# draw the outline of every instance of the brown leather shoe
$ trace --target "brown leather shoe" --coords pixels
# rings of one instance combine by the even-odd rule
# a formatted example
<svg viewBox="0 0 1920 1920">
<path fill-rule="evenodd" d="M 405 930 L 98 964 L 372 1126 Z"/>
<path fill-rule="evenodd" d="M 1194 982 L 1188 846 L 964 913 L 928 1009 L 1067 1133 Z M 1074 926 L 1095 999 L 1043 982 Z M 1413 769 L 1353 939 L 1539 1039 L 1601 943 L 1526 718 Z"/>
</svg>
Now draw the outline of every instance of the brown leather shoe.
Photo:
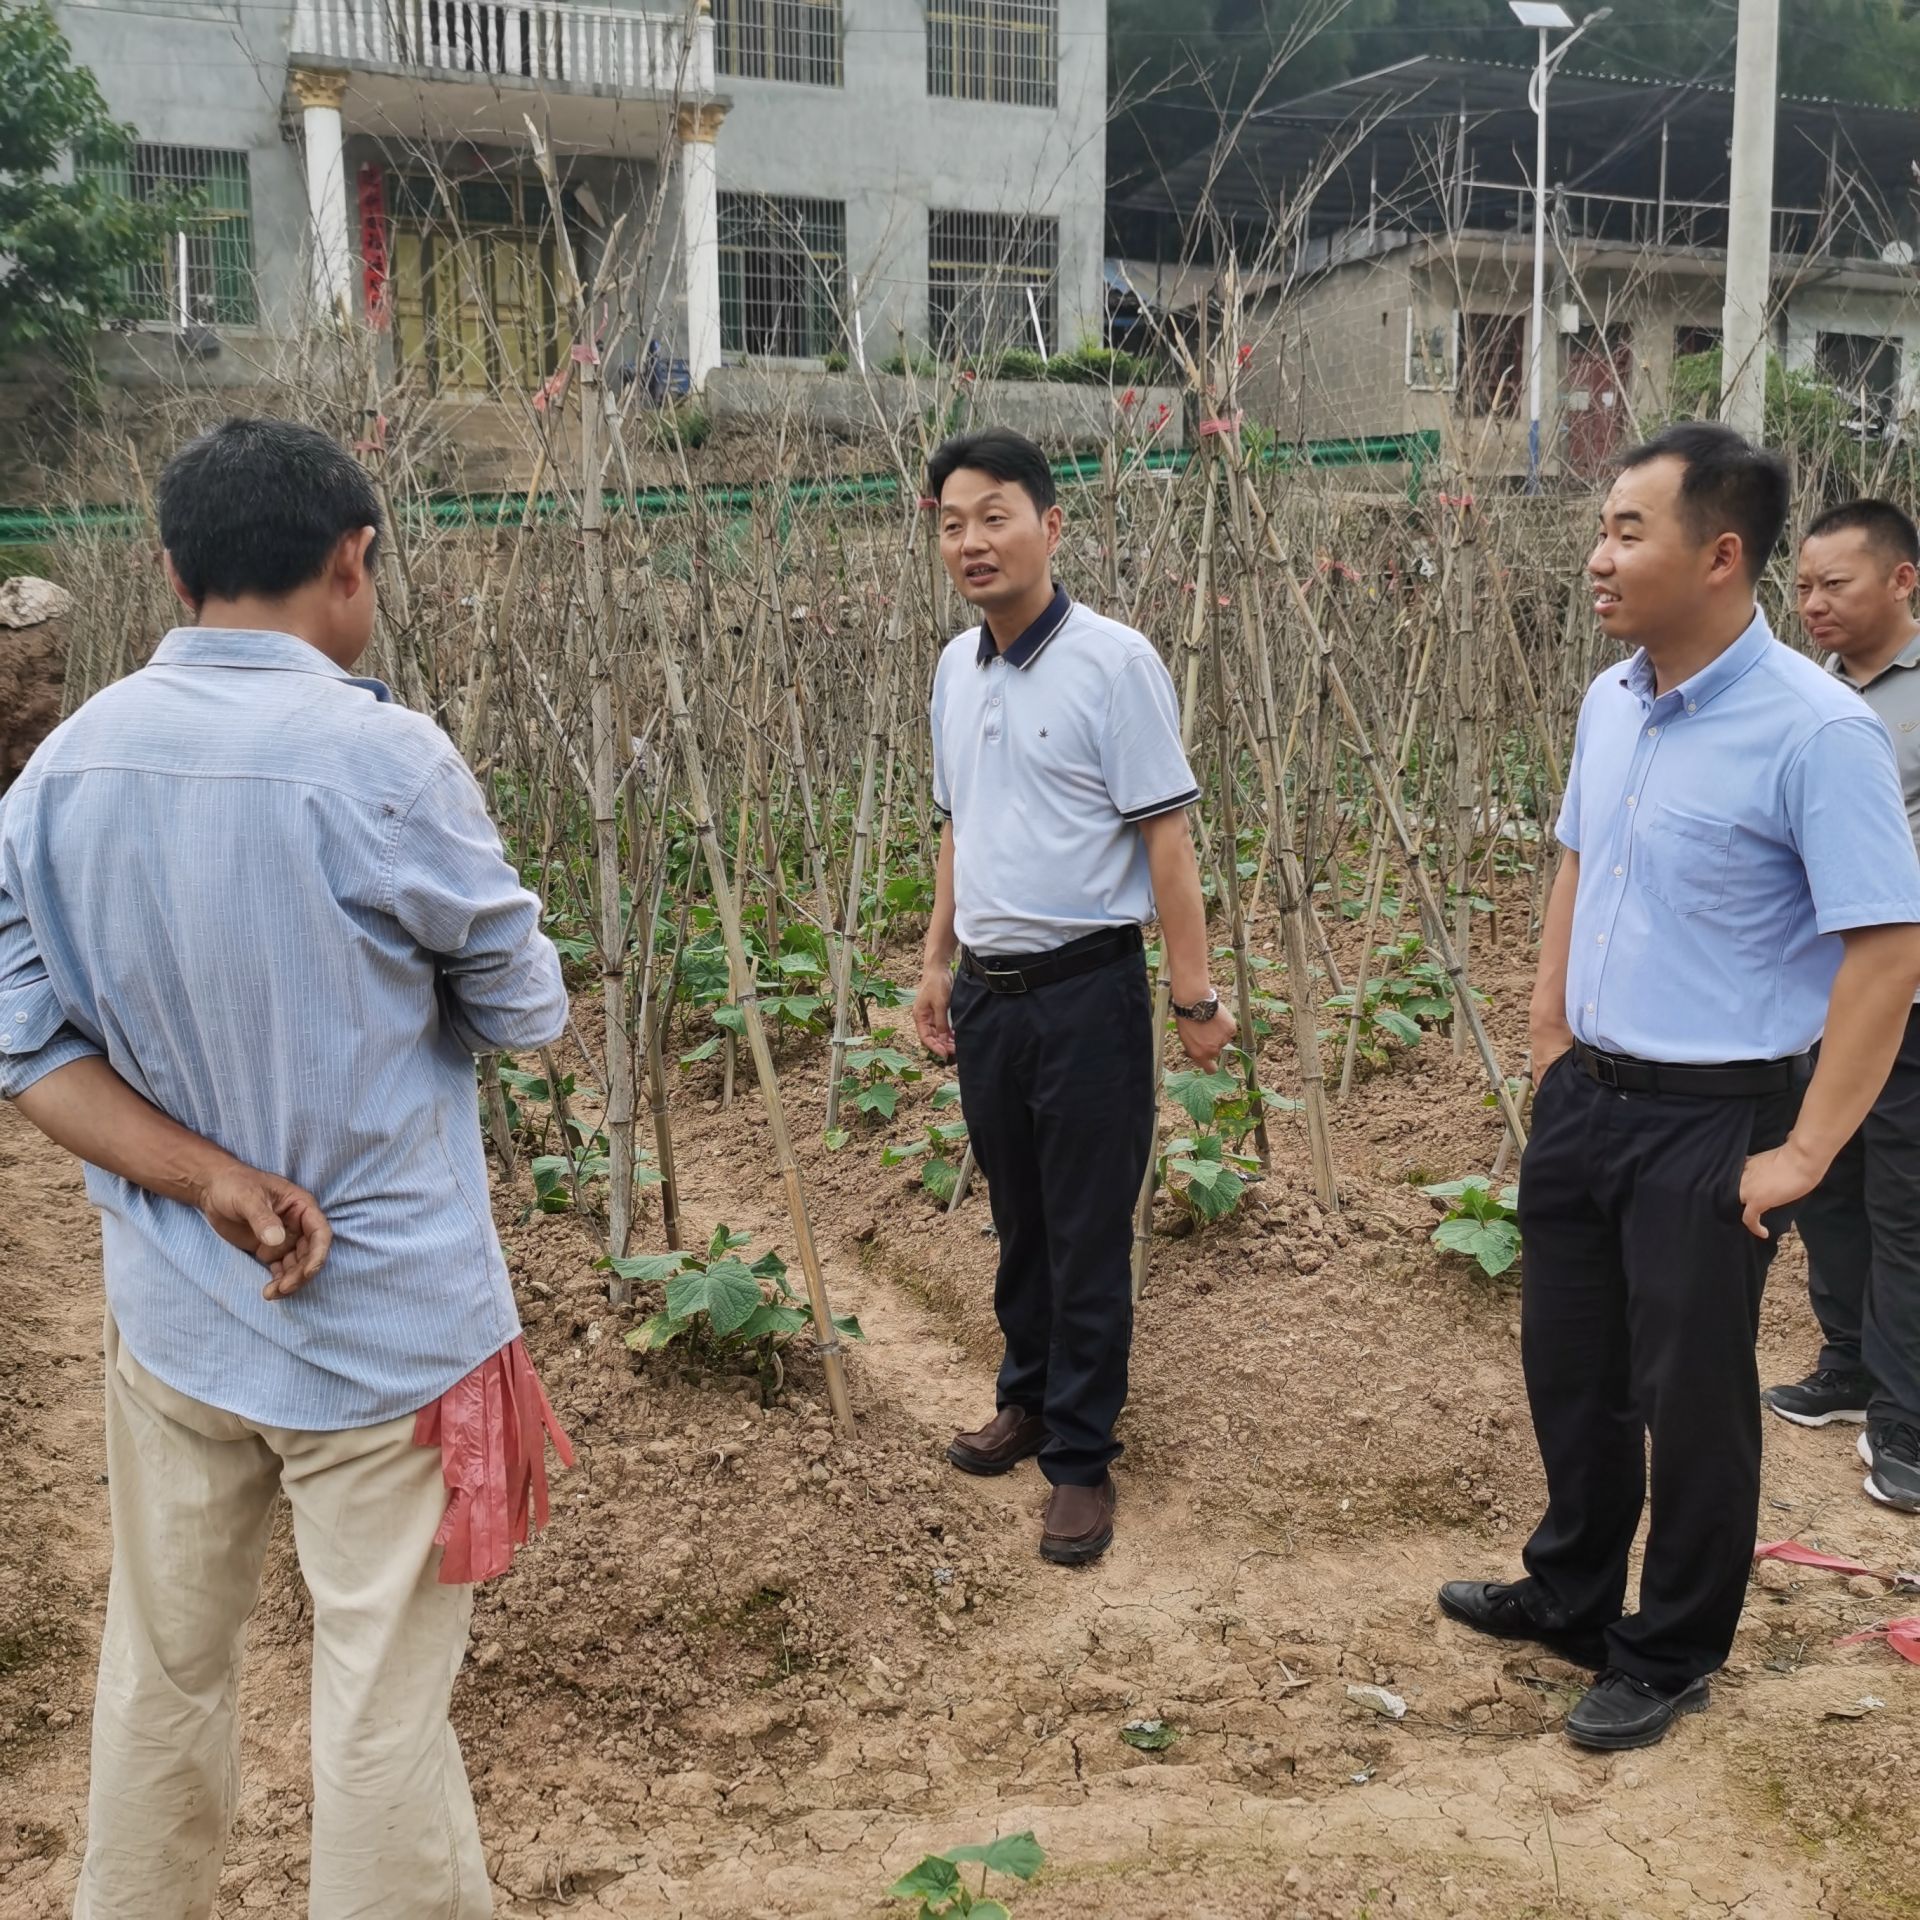
<svg viewBox="0 0 1920 1920">
<path fill-rule="evenodd" d="M 1055 1485 L 1045 1510 L 1040 1550 L 1045 1559 L 1063 1565 L 1081 1564 L 1097 1559 L 1113 1541 L 1116 1489 L 1109 1474 L 1097 1486 Z"/>
<path fill-rule="evenodd" d="M 1003 1474 L 1040 1451 L 1048 1437 L 1044 1418 L 1016 1406 L 1004 1407 L 981 1429 L 956 1434 L 947 1451 L 947 1459 L 962 1471 L 988 1477 Z"/>
</svg>

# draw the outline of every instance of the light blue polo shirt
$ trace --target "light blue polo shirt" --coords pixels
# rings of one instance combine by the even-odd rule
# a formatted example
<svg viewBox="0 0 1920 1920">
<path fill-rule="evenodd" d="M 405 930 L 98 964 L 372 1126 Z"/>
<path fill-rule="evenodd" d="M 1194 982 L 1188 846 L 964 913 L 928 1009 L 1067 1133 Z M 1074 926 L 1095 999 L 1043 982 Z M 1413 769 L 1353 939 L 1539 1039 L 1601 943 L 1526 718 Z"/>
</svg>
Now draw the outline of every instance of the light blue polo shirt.
<svg viewBox="0 0 1920 1920">
<path fill-rule="evenodd" d="M 1170 674 L 1144 635 L 1079 605 L 1058 589 L 1048 610 L 1002 654 L 984 625 L 959 635 L 942 651 L 931 701 L 934 797 L 954 836 L 956 931 L 962 945 L 993 956 L 1032 956 L 1111 926 L 1144 923 L 1155 912 L 1148 861 L 1138 823 L 1197 801 L 1198 788 L 1181 745 L 1178 708 Z"/>
<path fill-rule="evenodd" d="M 1810 660 L 1778 642 L 1758 610 L 1740 639 L 1692 678 L 1658 698 L 1645 651 L 1602 672 L 1584 699 L 1557 837 L 1581 857 L 1568 967 L 1567 1016 L 1574 1034 L 1596 1048 L 1669 1063 L 1706 1063 L 1791 1057 L 1820 1038 L 1845 930 L 1920 920 L 1920 872 L 1888 732 L 1855 692 Z"/>
</svg>

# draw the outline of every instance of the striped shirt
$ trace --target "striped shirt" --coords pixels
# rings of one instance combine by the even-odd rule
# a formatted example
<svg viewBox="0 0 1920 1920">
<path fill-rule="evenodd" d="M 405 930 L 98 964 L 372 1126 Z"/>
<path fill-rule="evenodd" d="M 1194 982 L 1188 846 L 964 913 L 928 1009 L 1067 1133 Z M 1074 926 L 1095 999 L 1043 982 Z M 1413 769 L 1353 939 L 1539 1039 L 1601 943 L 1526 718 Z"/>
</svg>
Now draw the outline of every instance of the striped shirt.
<svg viewBox="0 0 1920 1920">
<path fill-rule="evenodd" d="M 104 691 L 49 736 L 0 805 L 0 1095 L 14 1096 L 60 1065 L 98 1053 L 158 1108 L 248 1163 L 293 1178 L 321 1200 L 336 1235 L 326 1268 L 290 1299 L 263 1301 L 257 1265 L 218 1239 L 196 1211 L 88 1167 L 88 1190 L 103 1217 L 107 1301 L 132 1356 L 175 1390 L 263 1425 L 327 1431 L 414 1414 L 514 1338 L 519 1324 L 492 1220 L 473 1070 L 475 1052 L 541 1046 L 563 1031 L 567 1009 L 557 956 L 501 847 L 478 785 L 443 732 L 294 637 L 277 633 L 183 628 L 167 636 L 146 668 Z"/>
</svg>

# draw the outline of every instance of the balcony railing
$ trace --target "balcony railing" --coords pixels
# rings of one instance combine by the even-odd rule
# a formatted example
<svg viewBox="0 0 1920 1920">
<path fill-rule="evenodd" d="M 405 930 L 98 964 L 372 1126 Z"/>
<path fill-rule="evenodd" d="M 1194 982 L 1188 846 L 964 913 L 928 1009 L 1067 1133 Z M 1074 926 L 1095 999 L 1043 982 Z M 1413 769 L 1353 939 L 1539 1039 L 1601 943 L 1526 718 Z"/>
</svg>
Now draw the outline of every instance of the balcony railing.
<svg viewBox="0 0 1920 1920">
<path fill-rule="evenodd" d="M 528 5 L 491 4 L 486 0 L 296 0 L 293 53 L 350 67 L 375 66 L 449 78 L 465 75 L 507 76 L 635 93 L 702 95 L 713 90 L 714 68 L 711 22 L 707 16 L 643 12 L 547 0 Z"/>
</svg>

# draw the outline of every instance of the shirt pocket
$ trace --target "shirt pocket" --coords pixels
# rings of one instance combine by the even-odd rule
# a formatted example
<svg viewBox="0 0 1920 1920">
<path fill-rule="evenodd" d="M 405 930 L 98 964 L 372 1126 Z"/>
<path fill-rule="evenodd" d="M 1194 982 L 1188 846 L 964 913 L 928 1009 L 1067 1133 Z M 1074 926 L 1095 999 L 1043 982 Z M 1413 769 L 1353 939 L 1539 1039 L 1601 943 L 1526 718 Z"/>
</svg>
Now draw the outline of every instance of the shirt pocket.
<svg viewBox="0 0 1920 1920">
<path fill-rule="evenodd" d="M 1642 889 L 1681 916 L 1690 916 L 1717 911 L 1726 896 L 1732 837 L 1732 823 L 1694 814 L 1663 804 L 1655 808 L 1642 833 L 1639 854 L 1642 866 Z"/>
</svg>

